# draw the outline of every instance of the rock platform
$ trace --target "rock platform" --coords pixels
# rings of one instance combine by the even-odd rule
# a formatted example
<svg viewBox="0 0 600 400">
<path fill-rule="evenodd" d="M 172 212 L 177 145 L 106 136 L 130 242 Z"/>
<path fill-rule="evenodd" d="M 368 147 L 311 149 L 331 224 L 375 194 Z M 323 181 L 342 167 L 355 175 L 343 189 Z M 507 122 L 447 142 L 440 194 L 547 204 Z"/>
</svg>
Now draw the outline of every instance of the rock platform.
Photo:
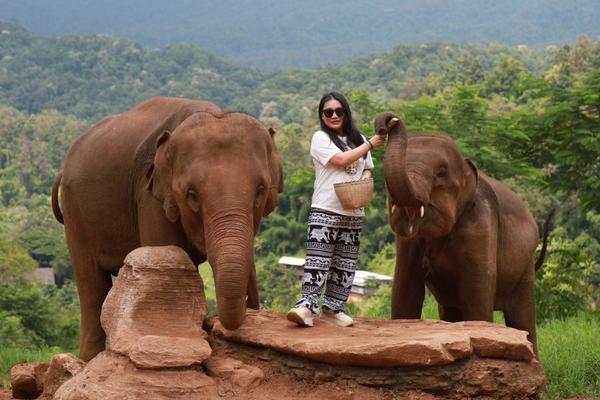
<svg viewBox="0 0 600 400">
<path fill-rule="evenodd" d="M 225 330 L 217 318 L 206 318 L 207 310 L 202 281 L 188 255 L 176 246 L 138 248 L 128 255 L 102 310 L 102 325 L 108 336 L 109 347 L 86 364 L 71 354 L 56 355 L 49 364 L 25 364 L 14 366 L 12 376 L 12 393 L 15 398 L 69 400 L 157 400 L 166 399 L 197 400 L 212 399 L 259 400 L 349 400 L 405 399 L 420 400 L 445 399 L 538 399 L 544 385 L 544 374 L 525 332 L 486 322 L 451 323 L 425 320 L 381 320 L 356 318 L 353 327 L 342 328 L 317 318 L 313 328 L 302 328 L 286 320 L 285 314 L 264 310 L 248 310 L 243 326 L 234 331 Z"/>
<path fill-rule="evenodd" d="M 487 322 L 470 322 L 450 323 L 439 321 L 417 320 L 379 320 L 356 318 L 354 326 L 347 328 L 338 327 L 328 322 L 316 320 L 313 328 L 299 327 L 285 319 L 284 314 L 274 312 L 249 310 L 244 325 L 236 331 L 227 331 L 216 319 L 212 329 L 211 346 L 215 352 L 220 346 L 227 348 L 243 361 L 260 367 L 261 360 L 267 361 L 272 368 L 274 360 L 279 366 L 280 372 L 306 382 L 350 381 L 369 387 L 379 387 L 401 392 L 416 391 L 426 397 L 458 399 L 469 398 L 535 398 L 544 386 L 544 373 L 534 354 L 526 332 Z"/>
</svg>

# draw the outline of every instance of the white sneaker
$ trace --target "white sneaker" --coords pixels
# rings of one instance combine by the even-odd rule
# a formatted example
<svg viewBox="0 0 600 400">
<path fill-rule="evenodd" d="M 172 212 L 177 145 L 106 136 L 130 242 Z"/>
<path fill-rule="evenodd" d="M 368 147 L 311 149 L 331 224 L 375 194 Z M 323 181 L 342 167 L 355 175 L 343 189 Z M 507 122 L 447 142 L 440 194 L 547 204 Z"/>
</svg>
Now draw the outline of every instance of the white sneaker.
<svg viewBox="0 0 600 400">
<path fill-rule="evenodd" d="M 288 320 L 297 324 L 300 326 L 304 326 L 313 327 L 313 314 L 311 310 L 303 306 L 291 308 L 286 317 Z"/>
<path fill-rule="evenodd" d="M 342 327 L 347 327 L 353 325 L 353 319 L 342 311 L 335 313 L 327 310 L 323 310 L 321 314 L 321 319 L 325 320 Z"/>
</svg>

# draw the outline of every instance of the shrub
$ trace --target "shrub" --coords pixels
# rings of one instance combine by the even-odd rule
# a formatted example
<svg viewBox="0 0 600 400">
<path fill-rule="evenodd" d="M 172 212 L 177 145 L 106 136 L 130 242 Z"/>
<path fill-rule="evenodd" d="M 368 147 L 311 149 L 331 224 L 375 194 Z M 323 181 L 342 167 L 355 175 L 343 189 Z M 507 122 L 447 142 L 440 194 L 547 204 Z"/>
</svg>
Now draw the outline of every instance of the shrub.
<svg viewBox="0 0 600 400">
<path fill-rule="evenodd" d="M 548 255 L 542 268 L 537 274 L 536 302 L 537 306 L 537 317 L 538 321 L 555 318 L 560 319 L 575 315 L 581 311 L 590 311 L 594 300 L 595 287 L 591 279 L 600 269 L 599 265 L 589 250 L 597 247 L 597 242 L 586 234 L 582 234 L 574 240 L 567 238 L 565 232 L 562 228 L 557 228 L 549 245 Z"/>
<path fill-rule="evenodd" d="M 60 346 L 66 349 L 73 349 L 78 347 L 79 323 L 79 310 L 78 299 L 74 284 L 68 284 L 61 288 L 29 283 L 21 280 L 10 285 L 4 285 L 0 291 L 0 315 L 7 324 L 7 328 L 3 328 L 4 335 L 0 343 L 4 345 L 17 342 L 14 337 L 22 332 L 28 339 L 24 343 L 21 339 L 20 343 L 29 347 Z"/>
<path fill-rule="evenodd" d="M 27 348 L 31 348 L 35 347 L 34 333 L 25 328 L 22 324 L 21 318 L 19 316 L 11 315 L 4 311 L 0 310 L 0 347 L 4 348 L 8 347 Z"/>
</svg>

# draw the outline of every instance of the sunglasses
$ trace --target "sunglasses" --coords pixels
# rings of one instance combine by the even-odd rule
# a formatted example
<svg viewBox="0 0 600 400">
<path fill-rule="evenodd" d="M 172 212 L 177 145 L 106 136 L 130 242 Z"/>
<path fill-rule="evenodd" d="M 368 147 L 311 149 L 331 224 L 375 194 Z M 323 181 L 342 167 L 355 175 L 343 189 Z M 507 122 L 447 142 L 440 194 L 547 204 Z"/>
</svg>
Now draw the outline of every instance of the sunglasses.
<svg viewBox="0 0 600 400">
<path fill-rule="evenodd" d="M 339 117 L 344 117 L 345 113 L 345 110 L 342 108 L 337 108 L 333 109 L 324 109 L 323 111 L 323 115 L 324 113 L 325 117 L 330 118 L 332 117 L 334 113 Z"/>
</svg>

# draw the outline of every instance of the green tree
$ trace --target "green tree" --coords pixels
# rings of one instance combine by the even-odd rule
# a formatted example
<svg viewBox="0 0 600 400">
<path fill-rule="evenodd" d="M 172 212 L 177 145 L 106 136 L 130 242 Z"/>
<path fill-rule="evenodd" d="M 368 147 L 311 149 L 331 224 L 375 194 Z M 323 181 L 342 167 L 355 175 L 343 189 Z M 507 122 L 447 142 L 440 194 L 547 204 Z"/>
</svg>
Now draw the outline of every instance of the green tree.
<svg viewBox="0 0 600 400">
<path fill-rule="evenodd" d="M 586 71 L 589 67 L 592 57 L 594 49 L 594 44 L 592 40 L 588 36 L 584 34 L 579 37 L 571 53 L 571 64 L 573 65 L 573 69 L 576 74 L 580 74 Z"/>
<path fill-rule="evenodd" d="M 0 310 L 0 344 L 3 348 L 12 347 L 27 349 L 33 348 L 37 345 L 33 335 L 23 325 L 20 316 L 11 315 L 5 311 Z"/>
<path fill-rule="evenodd" d="M 50 286 L 46 286 L 39 284 L 32 284 L 25 281 L 20 281 L 10 285 L 4 285 L 0 291 L 0 313 L 18 318 L 22 329 L 26 331 L 32 342 L 37 346 L 60 346 L 66 349 L 73 349 L 77 347 L 79 328 L 78 303 L 75 288 L 71 285 L 61 289 Z M 15 324 L 18 319 L 12 319 Z"/>
<path fill-rule="evenodd" d="M 31 257 L 26 250 L 19 246 L 19 245 L 0 236 L 0 284 L 7 284 L 12 282 L 30 277 L 37 267 L 37 263 Z"/>
<path fill-rule="evenodd" d="M 557 88 L 564 89 L 571 87 L 574 81 L 574 74 L 573 67 L 571 63 L 571 48 L 569 45 L 565 45 L 556 52 L 554 62 L 552 68 L 546 73 L 544 78 Z"/>
<path fill-rule="evenodd" d="M 66 279 L 73 279 L 73 274 L 67 249 L 65 237 L 62 225 L 57 222 L 51 210 L 50 197 L 42 195 L 35 195 L 29 200 L 28 205 L 30 211 L 26 222 L 17 236 L 17 240 L 23 248 L 27 249 L 28 253 L 34 258 L 41 267 L 52 267 L 56 275 L 58 284 L 61 286 Z"/>
<path fill-rule="evenodd" d="M 600 273 L 600 265 L 591 253 L 595 253 L 597 258 L 600 253 L 598 250 L 600 246 L 597 241 L 586 234 L 582 234 L 574 240 L 567 238 L 564 230 L 557 229 L 553 233 L 548 252 L 548 256 L 541 271 L 537 272 L 536 294 L 537 316 L 539 321 L 555 318 L 564 318 L 575 315 L 582 311 L 590 311 L 594 300 L 597 300 L 597 293 L 598 287 L 594 286 L 590 278 Z"/>
<path fill-rule="evenodd" d="M 494 94 L 509 98 L 518 96 L 518 85 L 525 70 L 525 69 L 521 62 L 509 56 L 503 56 L 499 61 L 497 66 L 487 75 L 485 84 L 488 95 Z"/>
<path fill-rule="evenodd" d="M 580 194 L 583 209 L 600 208 L 600 139 L 600 69 L 592 69 L 575 88 L 562 90 L 558 89 L 554 91 L 542 116 L 542 122 L 538 125 L 535 140 L 539 140 L 541 147 L 538 159 L 545 165 L 551 165 L 548 173 L 555 189 L 561 188 Z"/>
<path fill-rule="evenodd" d="M 260 233 L 257 239 L 257 243 L 256 248 L 259 255 L 275 254 L 280 256 L 289 255 L 296 255 L 304 251 L 304 244 L 306 240 L 306 223 L 281 215 L 277 213 L 273 213 L 263 221 Z"/>
<path fill-rule="evenodd" d="M 301 294 L 300 280 L 297 277 L 295 271 L 289 270 L 277 263 L 277 257 L 272 255 L 265 258 L 259 263 L 257 263 L 257 278 L 259 289 L 261 308 L 265 308 L 280 311 L 286 311 L 300 298 Z"/>
<path fill-rule="evenodd" d="M 480 84 L 484 81 L 485 70 L 482 64 L 480 57 L 477 57 L 467 52 L 463 52 L 460 56 L 457 62 L 449 65 L 445 73 L 445 79 L 455 85 L 473 85 Z"/>
</svg>

